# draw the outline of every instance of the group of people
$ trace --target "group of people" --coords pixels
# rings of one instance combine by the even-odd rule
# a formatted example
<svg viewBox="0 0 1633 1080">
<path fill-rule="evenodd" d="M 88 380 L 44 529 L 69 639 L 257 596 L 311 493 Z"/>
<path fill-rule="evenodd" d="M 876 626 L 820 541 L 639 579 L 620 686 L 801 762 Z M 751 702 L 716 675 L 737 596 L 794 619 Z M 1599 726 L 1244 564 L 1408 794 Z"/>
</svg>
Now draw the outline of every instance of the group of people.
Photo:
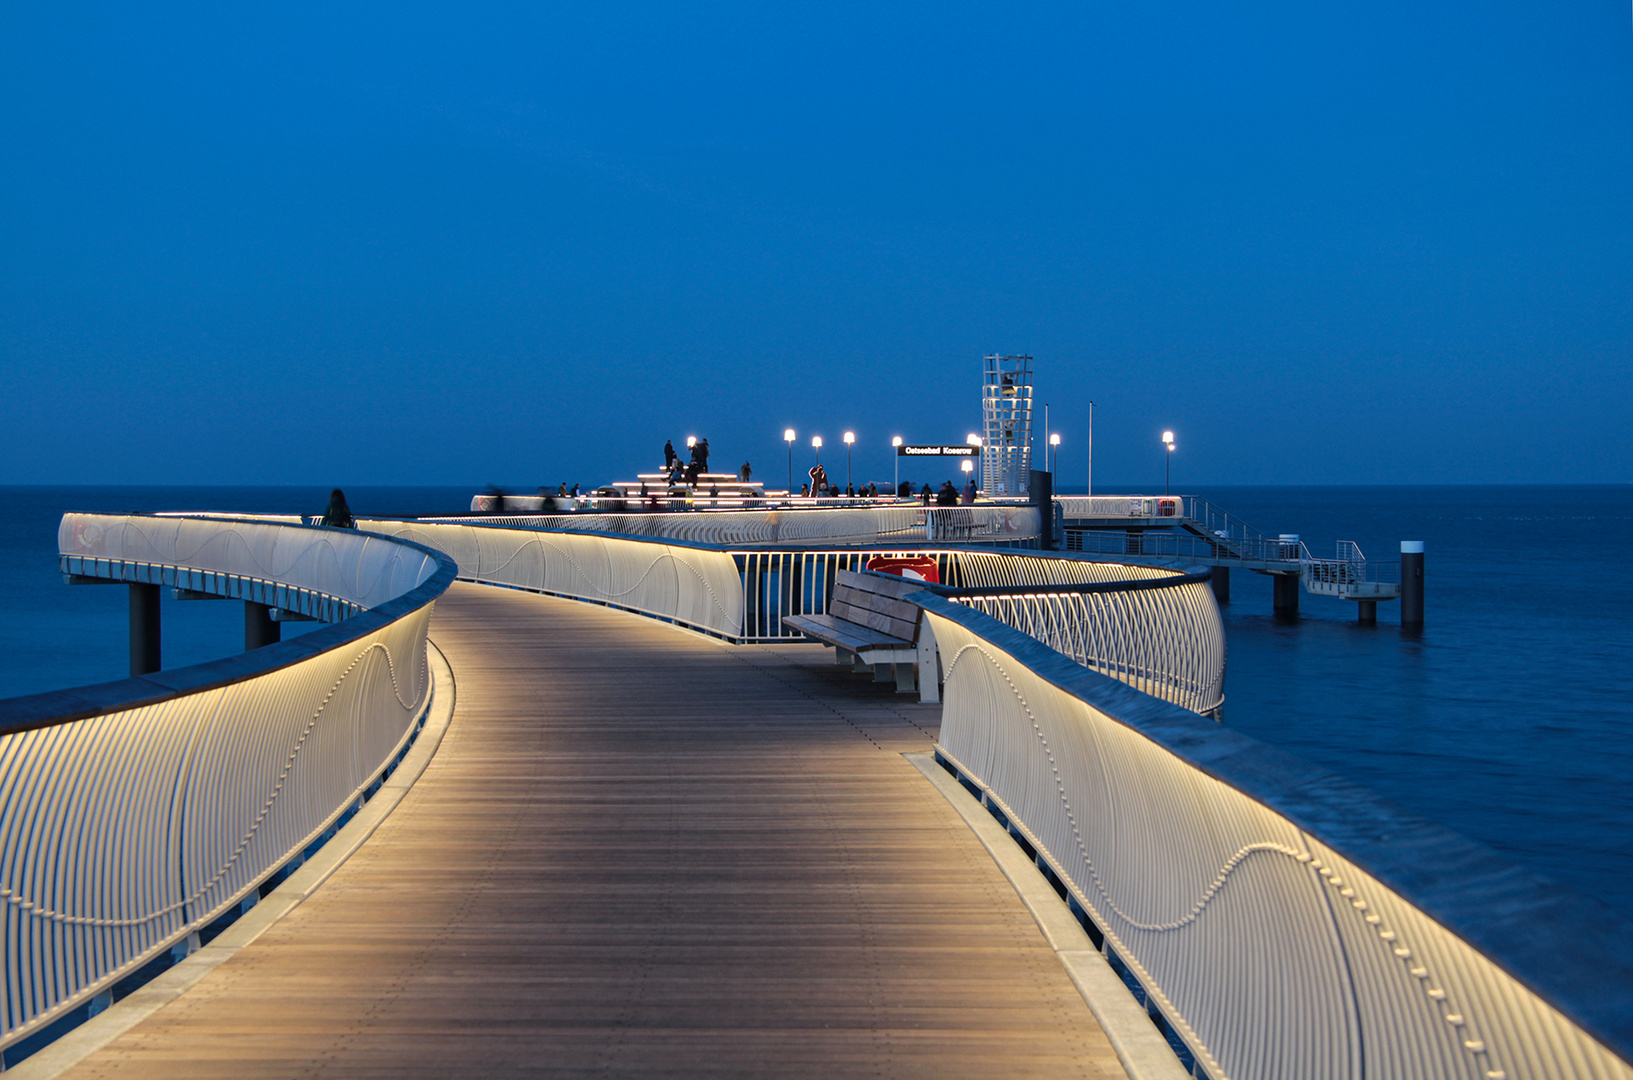
<svg viewBox="0 0 1633 1080">
<path fill-rule="evenodd" d="M 710 449 L 707 438 L 699 438 L 690 448 L 690 461 L 684 464 L 674 448 L 672 440 L 666 440 L 664 448 L 665 461 L 664 470 L 672 487 L 682 484 L 695 488 L 701 475 L 707 472 Z"/>
<path fill-rule="evenodd" d="M 808 497 L 858 497 L 877 498 L 879 493 L 876 484 L 870 483 L 858 489 L 852 482 L 843 490 L 829 480 L 825 471 L 820 464 L 808 470 L 809 482 L 802 485 L 801 495 Z"/>
</svg>

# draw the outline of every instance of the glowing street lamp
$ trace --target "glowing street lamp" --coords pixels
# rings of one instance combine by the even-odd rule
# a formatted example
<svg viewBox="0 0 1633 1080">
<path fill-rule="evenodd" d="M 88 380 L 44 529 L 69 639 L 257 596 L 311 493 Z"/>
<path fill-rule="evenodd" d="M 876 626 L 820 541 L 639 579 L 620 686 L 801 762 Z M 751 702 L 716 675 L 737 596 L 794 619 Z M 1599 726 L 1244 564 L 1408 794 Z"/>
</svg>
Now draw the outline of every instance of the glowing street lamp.
<svg viewBox="0 0 1633 1080">
<path fill-rule="evenodd" d="M 696 436 L 688 436 L 686 440 L 686 444 L 689 449 L 695 447 L 698 440 Z"/>
<path fill-rule="evenodd" d="M 795 429 L 789 428 L 785 430 L 783 438 L 787 444 L 788 456 L 788 493 L 791 497 L 792 473 L 792 444 L 796 437 Z"/>
<path fill-rule="evenodd" d="M 966 458 L 961 461 L 961 469 L 966 475 L 966 484 L 973 482 L 972 477 L 974 469 L 974 463 L 970 458 Z"/>
<path fill-rule="evenodd" d="M 812 436 L 811 445 L 815 452 L 816 465 L 820 465 L 820 449 L 823 444 L 822 436 Z"/>
<path fill-rule="evenodd" d="M 847 491 L 852 483 L 851 467 L 852 453 L 852 447 L 855 441 L 855 434 L 850 431 L 846 431 L 843 436 L 843 440 L 847 447 Z"/>
<path fill-rule="evenodd" d="M 1169 481 L 1171 470 L 1171 462 L 1172 454 L 1175 449 L 1175 439 L 1173 431 L 1163 431 L 1162 440 L 1166 447 L 1165 460 L 1165 487 L 1164 492 L 1166 497 L 1169 493 Z"/>
<path fill-rule="evenodd" d="M 1049 444 L 1053 451 L 1054 455 L 1054 460 L 1049 467 L 1052 475 L 1058 465 L 1058 448 L 1061 443 L 1061 439 L 1059 433 L 1051 433 L 1049 437 Z"/>
<path fill-rule="evenodd" d="M 893 489 L 893 497 L 899 497 L 900 486 L 899 473 L 899 467 L 900 453 L 893 454 L 895 461 L 895 485 Z M 904 439 L 900 436 L 896 436 L 892 438 L 892 444 L 893 448 L 899 448 L 903 445 Z"/>
</svg>

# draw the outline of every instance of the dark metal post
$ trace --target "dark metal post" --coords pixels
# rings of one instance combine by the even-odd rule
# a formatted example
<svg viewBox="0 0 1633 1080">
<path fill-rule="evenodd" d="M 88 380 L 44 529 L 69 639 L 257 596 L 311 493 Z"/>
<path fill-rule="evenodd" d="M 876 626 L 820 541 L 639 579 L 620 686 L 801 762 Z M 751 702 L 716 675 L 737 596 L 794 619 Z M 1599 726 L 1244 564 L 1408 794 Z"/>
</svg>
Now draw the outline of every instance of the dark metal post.
<svg viewBox="0 0 1633 1080">
<path fill-rule="evenodd" d="M 1421 626 L 1424 622 L 1424 541 L 1401 541 L 1401 622 L 1403 626 Z"/>
<path fill-rule="evenodd" d="M 1217 604 L 1223 605 L 1230 603 L 1230 567 L 1214 566 L 1211 571 L 1211 584 Z"/>
<path fill-rule="evenodd" d="M 129 670 L 132 677 L 159 671 L 161 667 L 161 641 L 160 586 L 151 584 L 129 584 Z"/>
<path fill-rule="evenodd" d="M 1377 620 L 1377 600 L 1359 600 L 1358 605 L 1358 621 L 1363 624 L 1375 624 Z"/>
<path fill-rule="evenodd" d="M 271 619 L 271 608 L 267 605 L 251 601 L 245 601 L 244 608 L 245 650 L 249 651 L 277 643 L 281 640 L 281 625 Z"/>
<path fill-rule="evenodd" d="M 1033 469 L 1030 473 L 1030 491 L 1033 504 L 1040 510 L 1040 524 L 1039 547 L 1044 550 L 1054 550 L 1054 505 L 1052 495 L 1052 476 L 1049 472 Z"/>
<path fill-rule="evenodd" d="M 1272 579 L 1274 584 L 1273 601 L 1273 610 L 1276 615 L 1297 616 L 1299 606 L 1300 578 L 1294 574 L 1273 574 Z"/>
</svg>

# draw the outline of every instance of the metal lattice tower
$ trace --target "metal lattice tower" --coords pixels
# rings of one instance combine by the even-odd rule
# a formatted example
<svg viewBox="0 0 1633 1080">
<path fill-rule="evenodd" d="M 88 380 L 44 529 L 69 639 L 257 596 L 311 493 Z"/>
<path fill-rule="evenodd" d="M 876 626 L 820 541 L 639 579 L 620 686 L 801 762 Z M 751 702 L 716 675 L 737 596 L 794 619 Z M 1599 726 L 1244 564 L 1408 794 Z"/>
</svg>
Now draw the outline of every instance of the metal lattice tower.
<svg viewBox="0 0 1633 1080">
<path fill-rule="evenodd" d="M 1032 442 L 1032 357 L 1028 355 L 992 355 L 984 356 L 983 406 L 982 489 L 990 496 L 1025 497 L 1029 490 Z"/>
</svg>

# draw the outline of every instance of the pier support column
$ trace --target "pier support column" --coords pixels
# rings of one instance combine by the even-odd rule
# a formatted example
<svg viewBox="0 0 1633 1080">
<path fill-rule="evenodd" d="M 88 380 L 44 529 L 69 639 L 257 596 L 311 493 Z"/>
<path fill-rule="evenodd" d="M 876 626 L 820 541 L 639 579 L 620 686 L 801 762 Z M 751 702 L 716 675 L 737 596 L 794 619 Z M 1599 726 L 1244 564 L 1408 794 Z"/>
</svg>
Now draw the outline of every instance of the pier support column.
<svg viewBox="0 0 1633 1080">
<path fill-rule="evenodd" d="M 160 586 L 151 584 L 129 584 L 129 670 L 132 677 L 159 671 L 161 666 Z"/>
<path fill-rule="evenodd" d="M 1274 586 L 1273 597 L 1273 610 L 1276 615 L 1293 616 L 1298 615 L 1300 584 L 1299 576 L 1291 574 L 1274 574 L 1273 579 Z"/>
<path fill-rule="evenodd" d="M 249 651 L 277 643 L 281 640 L 281 624 L 272 620 L 270 606 L 250 601 L 244 601 L 244 612 L 245 650 Z"/>
<path fill-rule="evenodd" d="M 1373 600 L 1362 600 L 1357 602 L 1359 622 L 1363 624 L 1375 624 L 1377 620 L 1377 602 Z"/>
<path fill-rule="evenodd" d="M 1216 602 L 1221 605 L 1230 603 L 1230 567 L 1216 566 L 1212 568 L 1211 583 Z"/>
<path fill-rule="evenodd" d="M 1406 626 L 1421 626 L 1424 621 L 1424 541 L 1401 541 L 1401 625 Z"/>
</svg>

